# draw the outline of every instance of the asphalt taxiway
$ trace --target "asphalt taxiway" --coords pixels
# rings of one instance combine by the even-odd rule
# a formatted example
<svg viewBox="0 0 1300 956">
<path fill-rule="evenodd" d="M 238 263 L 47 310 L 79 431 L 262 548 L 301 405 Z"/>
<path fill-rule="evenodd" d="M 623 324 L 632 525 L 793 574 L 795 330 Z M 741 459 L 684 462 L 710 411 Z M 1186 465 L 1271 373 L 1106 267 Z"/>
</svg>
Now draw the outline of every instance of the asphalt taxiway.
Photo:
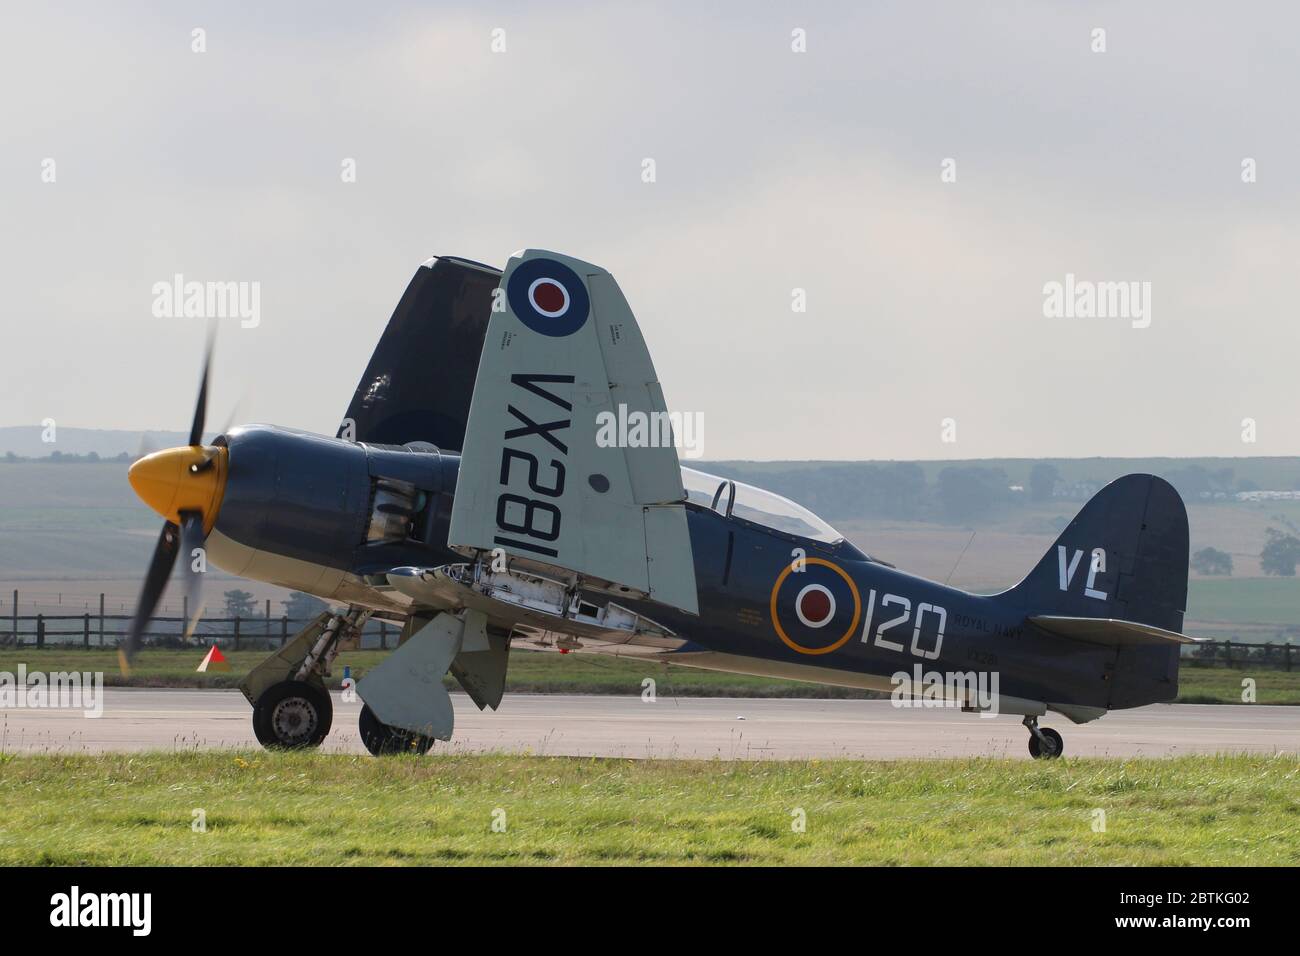
<svg viewBox="0 0 1300 956">
<path fill-rule="evenodd" d="M 652 703 L 637 697 L 561 695 L 507 695 L 498 712 L 480 712 L 465 695 L 455 693 L 456 737 L 438 750 L 462 753 L 491 751 L 545 755 L 651 758 L 740 759 L 965 757 L 983 755 L 1027 757 L 1027 733 L 1016 716 L 982 717 L 945 709 L 897 709 L 888 701 L 657 697 Z M 88 718 L 80 710 L 0 708 L 0 752 L 79 753 L 257 747 L 250 723 L 251 709 L 239 691 L 106 688 L 102 717 Z M 1082 727 L 1051 714 L 1042 723 L 1063 733 L 1067 755 L 1123 757 L 1218 753 L 1300 753 L 1300 707 L 1249 705 L 1172 705 L 1117 711 Z M 335 693 L 333 730 L 324 747 L 328 751 L 363 752 L 356 729 L 360 702 L 345 702 Z"/>
</svg>

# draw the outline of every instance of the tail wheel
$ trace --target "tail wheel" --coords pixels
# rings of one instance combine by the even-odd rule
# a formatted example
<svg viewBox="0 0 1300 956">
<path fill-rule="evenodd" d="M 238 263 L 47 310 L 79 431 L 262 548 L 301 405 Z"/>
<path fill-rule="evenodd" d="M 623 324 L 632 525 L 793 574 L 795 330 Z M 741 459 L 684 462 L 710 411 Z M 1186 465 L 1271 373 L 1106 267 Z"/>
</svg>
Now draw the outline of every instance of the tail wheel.
<svg viewBox="0 0 1300 956">
<path fill-rule="evenodd" d="M 1036 759 L 1052 759 L 1059 758 L 1063 752 L 1063 738 L 1056 730 L 1049 728 L 1041 728 L 1039 732 L 1046 741 L 1041 741 L 1037 735 L 1031 734 L 1028 744 L 1030 755 Z"/>
<path fill-rule="evenodd" d="M 298 681 L 283 681 L 268 688 L 254 705 L 253 728 L 258 741 L 266 748 L 300 749 L 317 747 L 323 742 L 331 729 L 333 713 L 331 699 L 327 691 L 313 683 Z"/>
<path fill-rule="evenodd" d="M 380 756 L 404 753 L 425 754 L 433 746 L 434 738 L 418 734 L 382 723 L 367 704 L 360 711 L 359 730 L 362 741 L 371 755 Z"/>
</svg>

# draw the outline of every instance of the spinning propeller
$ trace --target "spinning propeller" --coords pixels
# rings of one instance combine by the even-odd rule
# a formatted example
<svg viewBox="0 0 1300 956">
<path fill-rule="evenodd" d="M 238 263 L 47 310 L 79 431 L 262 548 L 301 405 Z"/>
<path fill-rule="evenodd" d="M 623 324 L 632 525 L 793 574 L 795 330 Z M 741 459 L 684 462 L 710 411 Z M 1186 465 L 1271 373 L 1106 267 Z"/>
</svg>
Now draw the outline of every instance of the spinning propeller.
<svg viewBox="0 0 1300 956">
<path fill-rule="evenodd" d="M 129 672 L 130 661 L 139 648 L 143 632 L 153 616 L 179 554 L 184 553 L 185 593 L 191 617 L 184 623 L 187 638 L 198 618 L 202 571 L 207 562 L 202 550 L 207 535 L 214 526 L 223 495 L 228 462 L 226 448 L 201 444 L 206 412 L 212 342 L 209 337 L 188 445 L 152 453 L 133 463 L 127 476 L 138 497 L 166 519 L 150 562 L 126 642 L 119 648 L 119 664 L 124 675 Z"/>
</svg>

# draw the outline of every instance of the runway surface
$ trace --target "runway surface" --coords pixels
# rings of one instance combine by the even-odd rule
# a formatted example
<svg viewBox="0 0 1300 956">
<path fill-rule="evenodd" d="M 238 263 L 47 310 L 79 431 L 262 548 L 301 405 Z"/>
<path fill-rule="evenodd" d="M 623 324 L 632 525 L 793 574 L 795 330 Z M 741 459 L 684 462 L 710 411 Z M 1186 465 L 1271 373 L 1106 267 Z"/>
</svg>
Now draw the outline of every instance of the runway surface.
<svg viewBox="0 0 1300 956">
<path fill-rule="evenodd" d="M 960 757 L 983 755 L 1027 757 L 1027 732 L 1014 715 L 988 718 L 935 709 L 897 709 L 888 701 L 684 698 L 646 702 L 637 697 L 554 695 L 507 695 L 499 712 L 480 712 L 463 694 L 454 694 L 457 732 L 452 743 L 435 745 L 439 750 L 462 753 L 492 751 L 543 755 L 739 759 Z M 76 753 L 257 747 L 250 723 L 251 708 L 237 690 L 105 689 L 103 716 L 90 719 L 77 710 L 0 709 L 0 752 Z M 1080 727 L 1052 714 L 1042 723 L 1063 733 L 1067 755 L 1128 757 L 1225 752 L 1300 753 L 1300 707 L 1249 705 L 1155 705 L 1112 714 Z M 360 702 L 345 703 L 335 694 L 333 731 L 324 748 L 330 751 L 364 752 L 356 730 Z"/>
</svg>

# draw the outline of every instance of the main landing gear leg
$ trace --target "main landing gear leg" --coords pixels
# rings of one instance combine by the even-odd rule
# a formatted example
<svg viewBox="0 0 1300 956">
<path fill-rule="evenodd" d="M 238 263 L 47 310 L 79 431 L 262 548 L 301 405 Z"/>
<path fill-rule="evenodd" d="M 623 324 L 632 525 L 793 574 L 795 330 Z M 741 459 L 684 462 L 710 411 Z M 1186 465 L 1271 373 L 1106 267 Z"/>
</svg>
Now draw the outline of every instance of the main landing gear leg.
<svg viewBox="0 0 1300 956">
<path fill-rule="evenodd" d="M 1034 759 L 1052 759 L 1059 758 L 1063 752 L 1063 738 L 1056 730 L 1049 728 L 1039 728 L 1037 716 L 1025 716 L 1023 723 L 1031 733 L 1028 744 L 1029 752 Z"/>
<path fill-rule="evenodd" d="M 239 686 L 253 707 L 253 730 L 259 742 L 267 748 L 301 749 L 319 746 L 329 733 L 332 723 L 332 703 L 325 681 L 342 642 L 358 634 L 370 612 L 352 608 L 342 614 L 322 614 L 296 635 L 293 640 L 255 668 Z"/>
</svg>

